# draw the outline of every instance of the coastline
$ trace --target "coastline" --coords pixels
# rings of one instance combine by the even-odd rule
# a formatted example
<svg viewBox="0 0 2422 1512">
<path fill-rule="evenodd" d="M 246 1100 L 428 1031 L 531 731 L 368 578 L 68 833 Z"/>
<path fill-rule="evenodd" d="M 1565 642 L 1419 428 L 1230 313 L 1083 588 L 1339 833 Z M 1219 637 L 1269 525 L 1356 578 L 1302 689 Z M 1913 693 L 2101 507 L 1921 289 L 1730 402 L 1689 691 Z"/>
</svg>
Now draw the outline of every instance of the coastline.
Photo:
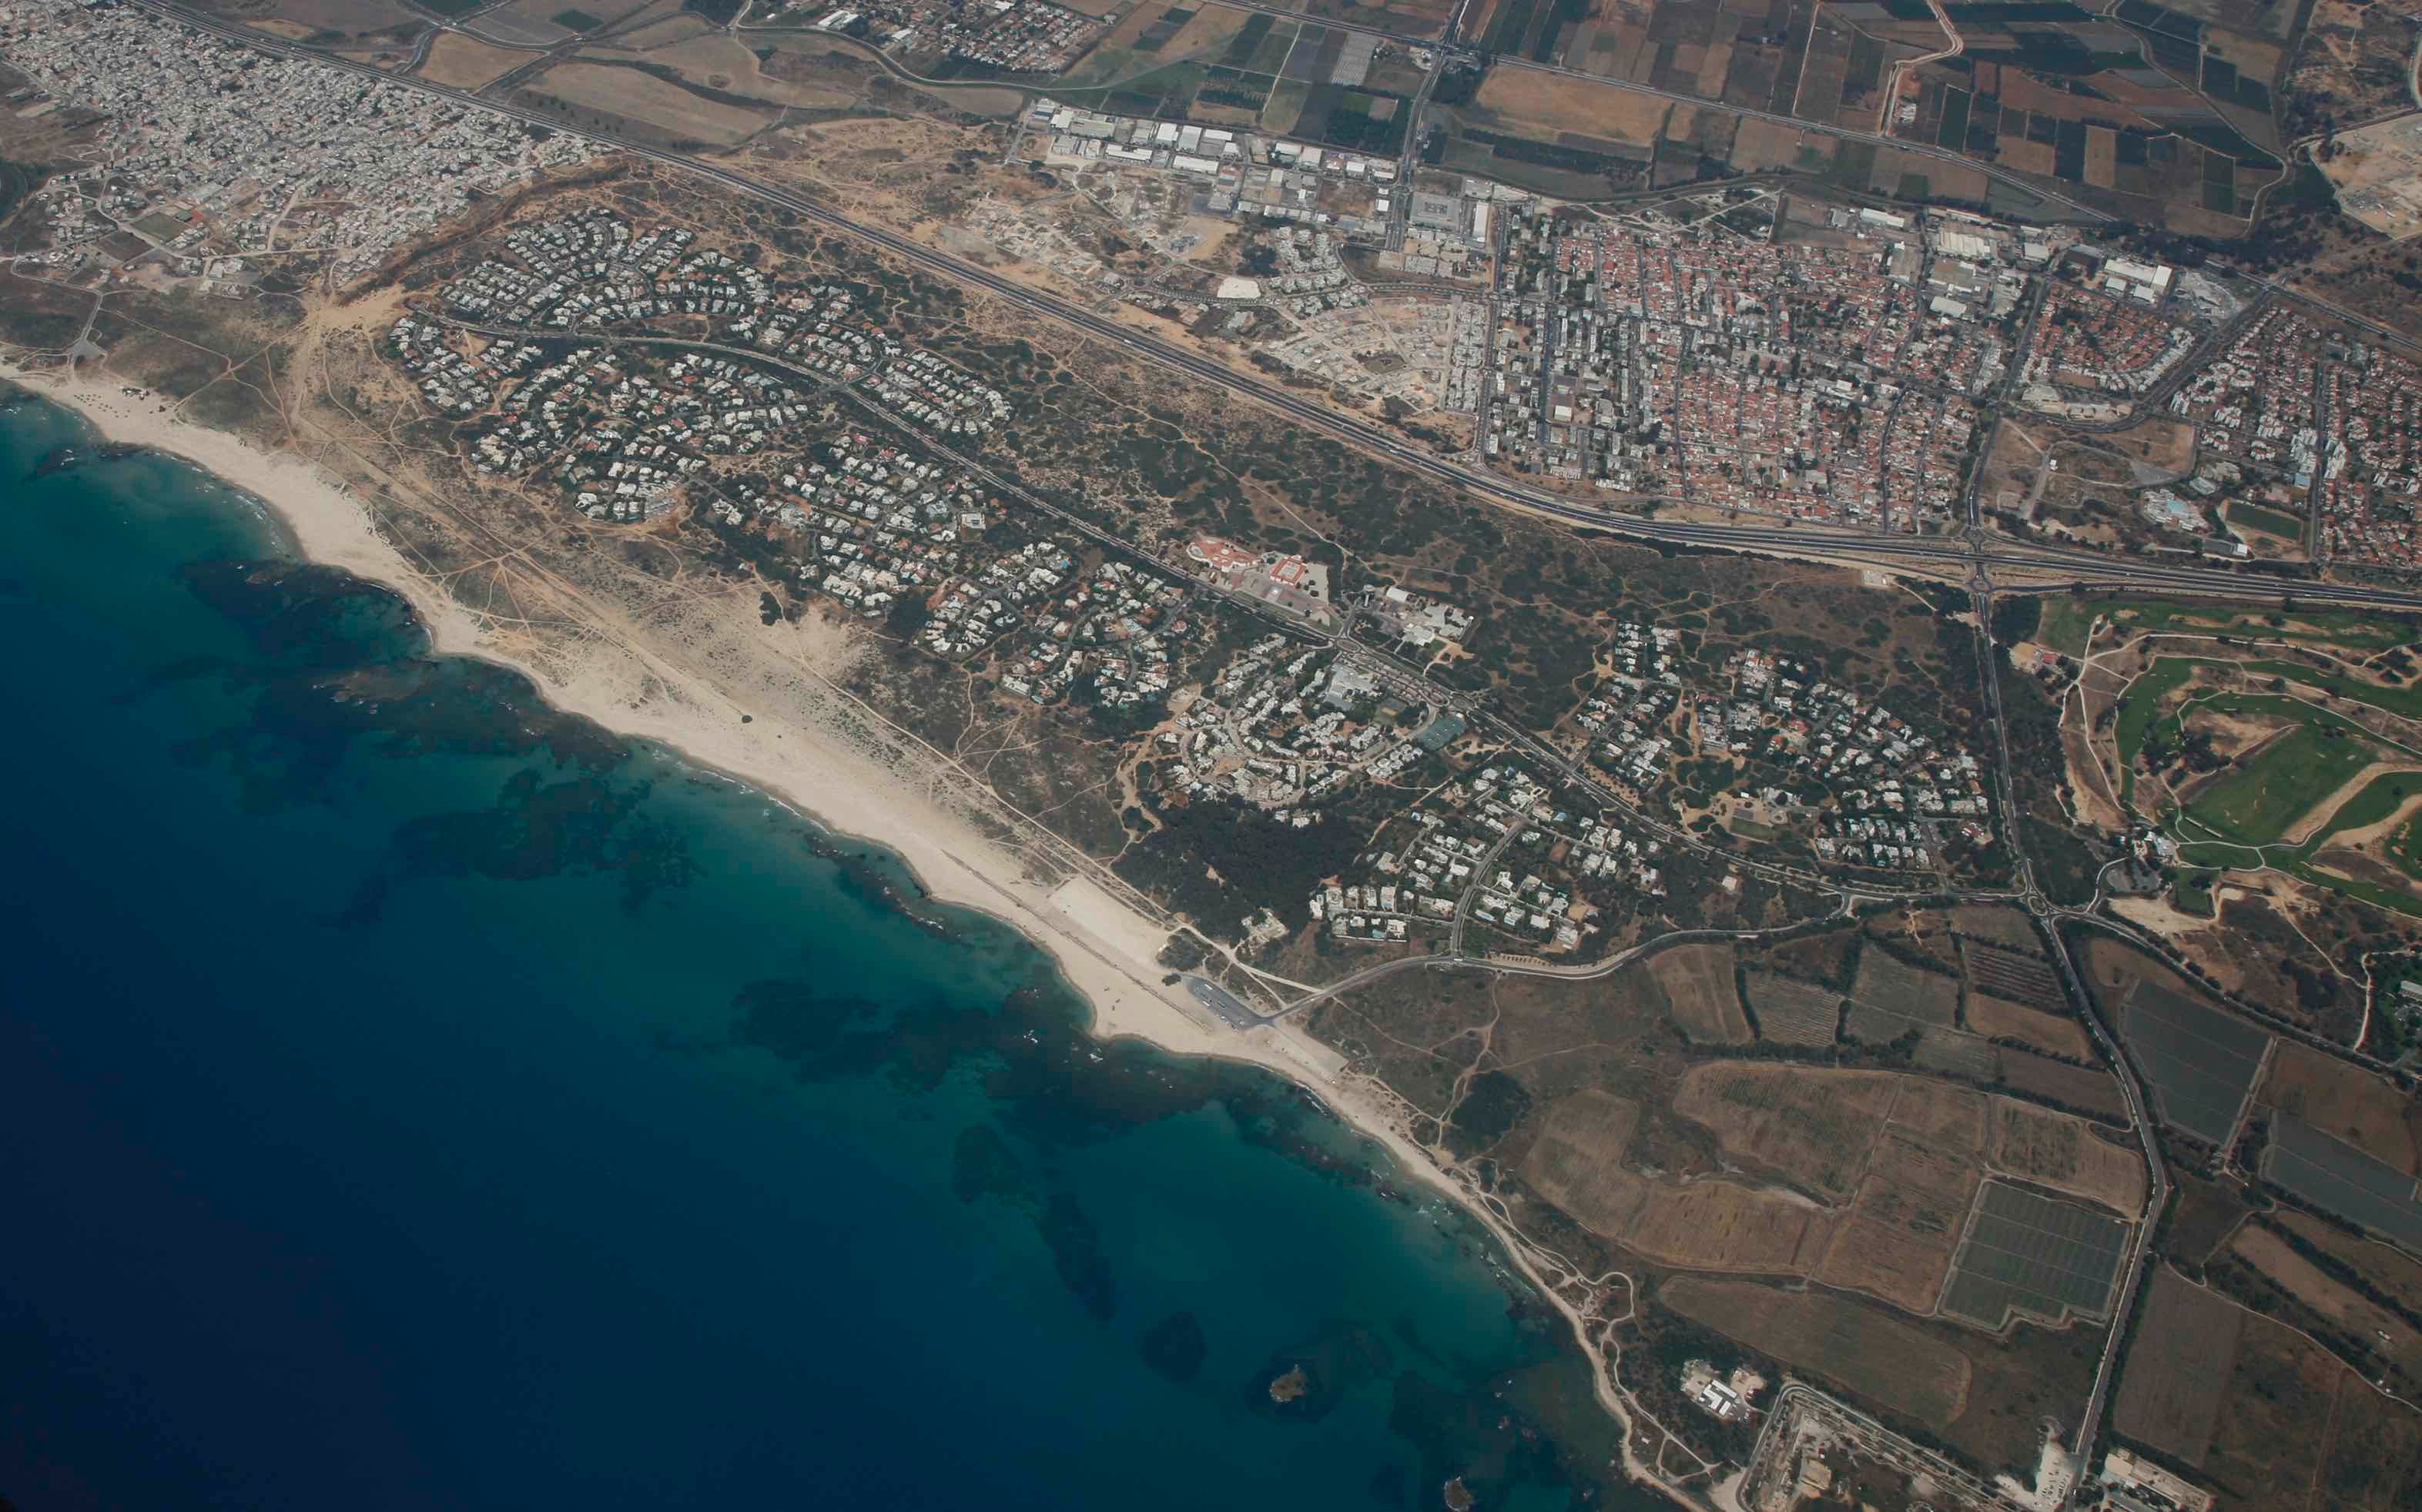
<svg viewBox="0 0 2422 1512">
<path fill-rule="evenodd" d="M 1086 878 L 1039 879 L 1021 858 L 845 734 L 814 722 L 740 708 L 720 690 L 651 661 L 666 685 L 659 696 L 635 697 L 628 684 L 587 662 L 551 667 L 520 654 L 380 533 L 364 502 L 315 462 L 294 452 L 266 452 L 233 434 L 180 419 L 168 400 L 104 380 L 35 369 L 0 358 L 0 381 L 77 413 L 108 443 L 174 456 L 256 501 L 278 522 L 301 557 L 378 585 L 406 600 L 427 632 L 432 655 L 477 658 L 524 676 L 551 707 L 662 749 L 706 774 L 738 783 L 799 814 L 838 841 L 872 844 L 896 855 L 929 898 L 999 919 L 1045 952 L 1092 1009 L 1088 1032 L 1103 1040 L 1133 1036 L 1167 1052 L 1248 1063 L 1308 1089 L 1342 1121 L 1386 1150 L 1392 1162 L 1475 1219 L 1496 1238 L 1518 1273 L 1564 1316 L 1596 1375 L 1597 1401 L 1621 1426 L 1627 1478 L 1683 1504 L 1705 1504 L 1638 1457 L 1630 1408 L 1614 1385 L 1587 1319 L 1542 1269 L 1542 1256 L 1486 1201 L 1439 1166 L 1412 1137 L 1387 1090 L 1345 1072 L 1344 1057 L 1287 1021 L 1234 1031 L 1191 999 L 1155 959 L 1170 929 Z M 1733 1505 L 1724 1487 L 1712 1488 L 1717 1505 Z"/>
</svg>

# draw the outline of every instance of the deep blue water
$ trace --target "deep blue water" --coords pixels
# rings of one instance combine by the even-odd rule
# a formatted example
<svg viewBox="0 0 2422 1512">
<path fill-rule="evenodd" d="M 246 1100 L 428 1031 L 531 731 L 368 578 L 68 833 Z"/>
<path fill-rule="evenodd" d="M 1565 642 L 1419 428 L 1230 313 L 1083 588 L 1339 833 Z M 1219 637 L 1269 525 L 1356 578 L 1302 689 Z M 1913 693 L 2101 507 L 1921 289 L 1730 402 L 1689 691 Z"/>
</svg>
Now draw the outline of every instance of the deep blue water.
<svg viewBox="0 0 2422 1512">
<path fill-rule="evenodd" d="M 522 682 L 476 662 L 438 661 L 390 597 L 296 561 L 255 507 L 192 470 L 150 456 L 100 457 L 72 415 L 28 402 L 0 412 L 0 1497 L 29 1512 L 61 1508 L 1438 1507 L 1445 1477 L 1463 1474 L 1487 1508 L 1644 1504 L 1586 1477 L 1612 1452 L 1560 1326 L 1497 1266 L 1485 1240 L 1285 1086 L 1255 1073 L 1093 1043 L 1049 962 L 1000 926 L 917 904 L 887 858 L 848 853 L 753 793 L 547 710 Z M 1278 1410 L 1266 1383 L 1300 1364 L 1313 1391 Z M 70 444 L 75 464 L 30 475 Z"/>
</svg>

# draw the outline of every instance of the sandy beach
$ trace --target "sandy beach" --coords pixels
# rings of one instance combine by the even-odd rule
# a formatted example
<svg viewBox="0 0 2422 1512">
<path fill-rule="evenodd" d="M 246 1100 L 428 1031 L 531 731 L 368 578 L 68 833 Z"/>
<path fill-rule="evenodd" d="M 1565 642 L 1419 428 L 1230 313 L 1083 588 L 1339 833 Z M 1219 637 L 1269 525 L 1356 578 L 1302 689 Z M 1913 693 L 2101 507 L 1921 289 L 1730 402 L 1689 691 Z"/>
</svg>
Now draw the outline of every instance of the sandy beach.
<svg viewBox="0 0 2422 1512">
<path fill-rule="evenodd" d="M 294 453 L 270 454 L 231 434 L 176 418 L 167 400 L 107 380 L 25 369 L 0 359 L 0 377 L 78 412 L 109 442 L 152 449 L 188 460 L 263 503 L 307 558 L 387 587 L 411 602 L 440 654 L 487 659 L 527 676 L 550 704 L 618 733 L 670 748 L 698 766 L 762 791 L 840 836 L 866 840 L 900 855 L 934 898 L 1001 918 L 1044 948 L 1093 1008 L 1093 1032 L 1105 1039 L 1131 1035 L 1171 1052 L 1216 1056 L 1256 1065 L 1309 1088 L 1342 1119 L 1386 1148 L 1398 1164 L 1495 1232 L 1520 1271 L 1565 1314 L 1585 1344 L 1593 1328 L 1557 1284 L 1571 1281 L 1409 1137 L 1408 1117 L 1388 1090 L 1347 1071 L 1339 1053 L 1286 1022 L 1236 1031 L 1192 999 L 1155 959 L 1171 934 L 1168 925 L 1089 879 L 1035 876 L 1022 859 L 936 793 L 969 785 L 963 774 L 910 773 L 874 756 L 853 735 L 761 707 L 745 711 L 716 688 L 660 661 L 647 669 L 663 683 L 652 696 L 635 696 L 629 659 L 645 649 L 622 644 L 599 656 L 531 661 L 383 537 L 363 501 L 319 465 Z M 1594 1348 L 1601 1405 L 1628 1424 L 1630 1416 Z M 1628 1441 L 1624 1457 L 1633 1477 L 1687 1500 L 1640 1459 Z"/>
</svg>

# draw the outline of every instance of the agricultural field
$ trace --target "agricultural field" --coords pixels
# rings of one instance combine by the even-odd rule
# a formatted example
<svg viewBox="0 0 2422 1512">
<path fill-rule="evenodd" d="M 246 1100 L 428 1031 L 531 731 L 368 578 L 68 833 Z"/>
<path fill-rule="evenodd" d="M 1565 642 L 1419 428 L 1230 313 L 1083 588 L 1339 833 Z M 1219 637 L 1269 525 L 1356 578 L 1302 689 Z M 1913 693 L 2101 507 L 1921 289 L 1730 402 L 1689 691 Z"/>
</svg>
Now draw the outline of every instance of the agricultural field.
<svg viewBox="0 0 2422 1512">
<path fill-rule="evenodd" d="M 2281 60 L 2275 39 L 2222 28 L 2138 0 L 2126 0 L 2106 18 L 2065 2 L 2023 8 L 1954 4 L 1949 10 L 1965 44 L 1961 55 L 1917 67 L 1916 117 L 1900 133 L 2066 185 L 2076 197 L 2148 224 L 2213 236 L 2241 234 L 2257 195 L 2286 174 L 2271 119 L 2271 80 Z"/>
<path fill-rule="evenodd" d="M 418 34 L 428 23 L 399 0 L 212 0 L 197 8 L 273 36 L 330 47 L 354 47 L 368 42 L 398 40 Z M 453 14 L 471 8 L 465 4 L 441 4 L 429 8 L 440 14 Z"/>
<path fill-rule="evenodd" d="M 1995 1099 L 1991 1106 L 1993 1125 L 1988 1153 L 1996 1169 L 2043 1187 L 2086 1199 L 2131 1218 L 2143 1211 L 2147 1177 L 2141 1153 L 2131 1146 L 2101 1138 L 2093 1125 L 2076 1116 L 2012 1099 Z"/>
<path fill-rule="evenodd" d="M 2422 1251 L 2422 1207 L 2412 1170 L 2393 1166 L 2323 1132 L 2292 1115 L 2281 1114 L 2273 1121 L 2260 1164 L 2262 1177 L 2307 1203 L 2361 1226 L 2410 1251 Z"/>
<path fill-rule="evenodd" d="M 2422 1102 L 2394 1084 L 2352 1064 L 2290 1040 L 2283 1040 L 2275 1052 L 2258 1100 L 2266 1111 L 2301 1119 L 2316 1130 L 2408 1175 L 2422 1174 L 2422 1147 L 2417 1147 L 2417 1135 L 2422 1135 Z"/>
<path fill-rule="evenodd" d="M 2225 1144 L 2272 1041 L 2268 1034 L 2194 997 L 2147 978 L 2139 980 L 2119 1003 L 2115 1014 L 2121 1037 L 2143 1068 L 2162 1120 L 2210 1145 Z"/>
<path fill-rule="evenodd" d="M 1651 1179 L 1622 1164 L 1641 1118 L 1637 1105 L 1599 1091 L 1583 1090 L 1555 1103 L 1541 1119 L 1539 1132 L 1518 1169 L 1526 1183 L 1587 1228 L 1659 1263 L 1681 1268 L 1803 1275 L 1814 1267 L 1832 1237 L 1834 1216 L 1810 1205 L 1724 1178 L 1703 1178 L 1688 1182 Z"/>
<path fill-rule="evenodd" d="M 2083 952 L 2086 986 L 2145 1071 L 2156 1110 L 2165 1121 L 2208 1144 L 2225 1143 L 2271 1046 L 2271 1037 L 2259 1028 L 2219 1008 L 2163 966 L 2131 947 L 2105 938 L 2094 938 Z"/>
<path fill-rule="evenodd" d="M 2041 1052 L 2083 1060 L 2092 1058 L 2095 1047 L 2083 1026 L 2070 1019 L 1979 992 L 1970 995 L 1964 1006 L 1967 1028 L 1990 1038 L 2008 1038 Z"/>
<path fill-rule="evenodd" d="M 1364 34 L 1217 8 L 1156 10 L 1148 7 L 1132 14 L 1052 90 L 1059 100 L 1124 115 L 1242 127 L 1387 157 L 1401 151 L 1410 119 L 1410 101 L 1424 81 L 1404 49 Z"/>
<path fill-rule="evenodd" d="M 1900 1078 L 1886 1072 L 1814 1072 L 1798 1068 L 1762 1063 L 1718 1063 L 1694 1067 L 1682 1080 L 1674 1100 L 1675 1112 L 1708 1127 L 1729 1153 L 1771 1171 L 1799 1187 L 1835 1203 L 1849 1199 L 1895 1095 Z"/>
<path fill-rule="evenodd" d="M 1757 1037 L 1779 1043 L 1814 1047 L 1832 1044 L 1838 1035 L 1842 994 L 1825 988 L 1764 972 L 1749 972 L 1744 976 L 1749 1006 L 1754 1015 Z"/>
<path fill-rule="evenodd" d="M 570 39 L 574 32 L 554 18 L 566 10 L 564 0 L 511 0 L 511 3 L 483 11 L 466 24 L 467 28 L 493 41 L 531 46 L 554 46 Z"/>
<path fill-rule="evenodd" d="M 1818 1277 L 1830 1285 L 1866 1291 L 1918 1314 L 1932 1312 L 1951 1259 L 1951 1252 L 1980 1178 L 1993 1101 L 1970 1088 L 1903 1077 L 1888 1122 L 1882 1127 L 1847 1224 Z"/>
<path fill-rule="evenodd" d="M 2156 1269 L 2126 1361 L 2114 1404 L 2115 1425 L 2119 1433 L 2191 1468 L 2202 1468 L 2210 1450 L 2246 1315 L 2242 1309 L 2164 1269 Z"/>
<path fill-rule="evenodd" d="M 2405 1314 L 2422 1317 L 2422 1262 L 2380 1241 L 2357 1236 L 2340 1224 L 2309 1213 L 2282 1208 L 2265 1219 L 2284 1232 L 2299 1251 L 2319 1254 L 2334 1272 L 2358 1277 L 2361 1287 Z"/>
<path fill-rule="evenodd" d="M 1974 941 L 1963 942 L 1961 956 L 1970 990 L 2052 1012 L 2061 1011 L 2068 1005 L 2059 977 L 2041 957 Z"/>
<path fill-rule="evenodd" d="M 1574 198 L 1602 197 L 1614 189 L 1641 186 L 1673 105 L 1656 97 L 1589 81 L 1521 70 L 1490 70 L 1469 102 L 1435 105 L 1424 118 L 1446 127 L 1448 137 L 1442 167 L 1483 173 L 1549 194 Z"/>
<path fill-rule="evenodd" d="M 1434 39 L 1441 38 L 1455 7 L 1437 0 L 1375 0 L 1368 4 L 1359 4 L 1354 0 L 1289 0 L 1281 8 L 1296 11 L 1309 18 L 1345 21 L 1410 38 Z"/>
<path fill-rule="evenodd" d="M 1998 1332 L 2020 1315 L 2057 1327 L 2079 1316 L 2101 1321 L 2109 1317 L 2113 1286 L 2126 1252 L 2131 1225 L 2084 1207 L 2050 1198 L 2001 1182 L 1988 1182 L 1978 1196 L 1968 1232 L 1961 1239 L 1950 1286 L 1943 1294 L 1942 1310 Z"/>
<path fill-rule="evenodd" d="M 1730 943 L 1676 946 L 1653 958 L 1646 968 L 1665 997 L 1675 1021 L 1695 1043 L 1736 1044 L 1748 1042 L 1753 1037 L 1736 988 L 1734 953 Z"/>
<path fill-rule="evenodd" d="M 2042 943 L 2029 917 L 2019 910 L 1990 905 L 1963 904 L 1951 911 L 1951 931 L 1962 941 L 1975 941 L 2018 953 L 2040 955 Z"/>
<path fill-rule="evenodd" d="M 2233 1363 L 2225 1378 L 2217 1429 L 2200 1466 L 2203 1480 L 2232 1504 L 2253 1506 L 2302 1504 L 2316 1483 L 2331 1488 L 2333 1507 L 2388 1512 L 2412 1505 L 2422 1493 L 2422 1421 L 2411 1407 L 2390 1400 L 2326 1350 L 2288 1327 L 2259 1316 L 2246 1315 L 2238 1334 Z"/>
<path fill-rule="evenodd" d="M 2371 1372 L 2383 1364 L 2409 1383 L 2422 1380 L 2422 1330 L 2390 1299 L 2368 1296 L 2362 1280 L 2335 1274 L 2326 1255 L 2311 1255 L 2282 1227 L 2257 1222 L 2241 1227 L 2229 1247 L 2228 1255 L 2320 1319 L 2346 1350 L 2356 1351 L 2351 1363 Z"/>
<path fill-rule="evenodd" d="M 1959 979 L 1955 975 L 1916 967 L 1870 941 L 1861 950 L 1857 974 L 1849 995 L 1855 1005 L 1889 1015 L 1907 1023 L 1948 1025 L 1956 1021 L 1959 999 Z"/>
<path fill-rule="evenodd" d="M 1804 29 L 1788 0 L 1659 0 L 1644 6 L 1604 0 L 1592 4 L 1559 4 L 1554 0 L 1498 0 L 1491 38 L 1498 48 L 1600 76 L 1762 110 L 1788 111 Z"/>
</svg>

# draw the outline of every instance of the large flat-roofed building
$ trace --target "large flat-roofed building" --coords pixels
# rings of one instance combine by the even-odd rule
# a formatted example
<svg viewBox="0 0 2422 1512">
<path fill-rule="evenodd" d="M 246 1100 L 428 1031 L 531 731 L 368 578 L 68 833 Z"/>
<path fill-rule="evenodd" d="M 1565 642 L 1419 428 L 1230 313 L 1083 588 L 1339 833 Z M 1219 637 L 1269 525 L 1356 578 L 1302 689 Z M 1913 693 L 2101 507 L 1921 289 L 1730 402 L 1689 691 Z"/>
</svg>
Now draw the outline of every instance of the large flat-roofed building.
<svg viewBox="0 0 2422 1512">
<path fill-rule="evenodd" d="M 1412 196 L 1409 214 L 1412 225 L 1426 229 L 1458 234 L 1463 229 L 1456 198 L 1416 189 Z"/>
</svg>

